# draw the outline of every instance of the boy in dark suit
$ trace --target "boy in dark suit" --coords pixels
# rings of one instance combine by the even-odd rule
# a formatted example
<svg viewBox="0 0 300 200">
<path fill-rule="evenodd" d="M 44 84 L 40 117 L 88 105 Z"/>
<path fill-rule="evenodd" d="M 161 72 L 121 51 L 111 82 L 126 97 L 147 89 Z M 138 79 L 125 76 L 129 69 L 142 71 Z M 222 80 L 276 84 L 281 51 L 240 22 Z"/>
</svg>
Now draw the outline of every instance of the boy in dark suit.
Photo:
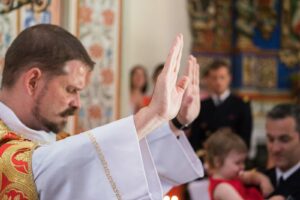
<svg viewBox="0 0 300 200">
<path fill-rule="evenodd" d="M 250 144 L 252 128 L 252 118 L 250 104 L 248 101 L 245 101 L 241 98 L 231 93 L 229 88 L 231 81 L 231 76 L 230 69 L 229 65 L 225 62 L 220 60 L 216 60 L 208 66 L 205 76 L 207 85 L 211 93 L 211 97 L 202 101 L 201 102 L 201 111 L 199 115 L 196 120 L 192 123 L 191 128 L 191 133 L 189 139 L 194 149 L 197 150 L 202 149 L 203 142 L 207 139 L 210 134 L 223 127 L 229 127 L 236 133 L 242 137 L 249 148 Z"/>
</svg>

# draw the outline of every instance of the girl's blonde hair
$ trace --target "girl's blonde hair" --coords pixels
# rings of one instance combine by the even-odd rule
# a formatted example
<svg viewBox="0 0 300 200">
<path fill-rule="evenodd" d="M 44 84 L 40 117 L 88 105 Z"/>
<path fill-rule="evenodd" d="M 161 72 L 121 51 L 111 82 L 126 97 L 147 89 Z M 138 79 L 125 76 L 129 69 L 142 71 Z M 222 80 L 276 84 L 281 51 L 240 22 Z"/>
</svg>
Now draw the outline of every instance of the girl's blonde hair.
<svg viewBox="0 0 300 200">
<path fill-rule="evenodd" d="M 204 145 L 206 152 L 206 156 L 205 156 L 209 169 L 214 169 L 219 166 L 216 166 L 216 159 L 218 159 L 219 160 L 221 165 L 222 165 L 226 157 L 232 151 L 236 151 L 240 153 L 247 153 L 247 147 L 244 141 L 236 134 L 229 128 L 221 128 L 211 135 L 206 141 Z"/>
</svg>

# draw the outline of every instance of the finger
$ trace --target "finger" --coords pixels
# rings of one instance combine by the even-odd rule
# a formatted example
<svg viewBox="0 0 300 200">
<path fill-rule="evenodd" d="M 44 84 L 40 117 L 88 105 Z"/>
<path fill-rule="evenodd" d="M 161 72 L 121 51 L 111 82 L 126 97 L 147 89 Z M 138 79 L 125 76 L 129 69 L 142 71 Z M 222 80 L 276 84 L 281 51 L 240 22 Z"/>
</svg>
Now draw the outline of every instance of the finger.
<svg viewBox="0 0 300 200">
<path fill-rule="evenodd" d="M 178 73 L 180 66 L 182 54 L 183 44 L 183 35 L 181 34 L 179 34 L 180 42 L 179 46 L 179 50 L 178 54 L 176 58 L 176 63 L 174 67 L 175 67 L 174 72 L 177 73 Z"/>
<path fill-rule="evenodd" d="M 174 52 L 174 54 L 170 63 L 170 71 L 175 72 L 176 72 L 177 64 L 177 59 L 179 54 L 180 54 L 181 45 L 180 36 L 179 39 L 178 44 Z"/>
<path fill-rule="evenodd" d="M 196 67 L 198 67 L 196 65 L 196 63 L 197 65 L 196 60 L 194 56 L 192 56 L 192 70 L 191 75 L 192 81 L 192 85 L 196 85 L 196 77 L 197 79 L 196 74 L 196 69 L 197 71 Z"/>
<path fill-rule="evenodd" d="M 179 80 L 176 86 L 177 86 L 177 91 L 182 95 L 184 94 L 185 90 L 186 90 L 190 80 L 188 76 L 182 76 Z"/>
<path fill-rule="evenodd" d="M 171 70 L 174 62 L 174 60 L 176 60 L 177 55 L 179 46 L 180 44 L 180 38 L 181 37 L 177 36 L 174 41 L 170 50 L 166 61 L 164 67 L 162 71 L 164 72 L 169 71 Z"/>
<path fill-rule="evenodd" d="M 195 77 L 196 75 L 195 80 L 195 84 L 198 86 L 196 87 L 200 87 L 200 75 L 201 77 L 200 72 L 200 66 L 197 62 L 196 64 L 196 70 Z"/>
<path fill-rule="evenodd" d="M 193 63 L 193 59 L 191 55 L 188 57 L 188 58 L 184 72 L 184 75 L 189 76 L 189 77 L 192 81 L 192 77 L 190 76 L 192 68 Z"/>
</svg>

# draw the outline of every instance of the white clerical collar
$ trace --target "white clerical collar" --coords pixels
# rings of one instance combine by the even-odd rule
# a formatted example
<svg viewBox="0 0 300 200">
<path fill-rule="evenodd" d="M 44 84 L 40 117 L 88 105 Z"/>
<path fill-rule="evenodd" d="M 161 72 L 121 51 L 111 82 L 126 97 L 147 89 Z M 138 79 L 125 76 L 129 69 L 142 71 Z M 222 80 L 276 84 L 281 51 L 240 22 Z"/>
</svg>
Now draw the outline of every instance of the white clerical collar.
<svg viewBox="0 0 300 200">
<path fill-rule="evenodd" d="M 290 176 L 300 168 L 300 160 L 298 163 L 291 168 L 285 172 L 283 172 L 278 168 L 276 168 L 276 176 L 277 182 L 279 181 L 280 177 L 283 177 L 284 180 L 288 179 Z"/>
<path fill-rule="evenodd" d="M 0 101 L 0 111 L 1 109 L 0 115 L 0 119 L 13 131 L 17 134 L 26 139 L 42 144 L 55 142 L 56 140 L 56 135 L 52 132 L 48 132 L 50 133 L 41 130 L 41 131 L 34 130 L 24 125 L 10 108 Z"/>
<path fill-rule="evenodd" d="M 226 91 L 221 94 L 222 95 L 212 94 L 212 99 L 215 105 L 218 105 L 222 102 L 227 98 L 228 98 L 230 94 L 230 90 L 226 90 Z"/>
</svg>

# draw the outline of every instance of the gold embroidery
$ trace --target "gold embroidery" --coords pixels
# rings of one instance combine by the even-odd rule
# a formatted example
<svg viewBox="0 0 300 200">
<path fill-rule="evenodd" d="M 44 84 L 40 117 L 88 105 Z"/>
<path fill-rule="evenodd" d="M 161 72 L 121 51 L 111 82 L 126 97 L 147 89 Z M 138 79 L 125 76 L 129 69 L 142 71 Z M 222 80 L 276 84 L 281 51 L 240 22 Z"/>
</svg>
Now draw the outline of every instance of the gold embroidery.
<svg viewBox="0 0 300 200">
<path fill-rule="evenodd" d="M 122 199 L 121 196 L 119 189 L 118 189 L 116 184 L 110 172 L 110 170 L 107 162 L 99 144 L 100 143 L 97 143 L 96 139 L 92 134 L 91 132 L 87 132 L 87 134 L 93 145 L 98 155 L 98 157 L 104 169 L 105 174 L 116 196 L 118 200 L 120 200 Z"/>
<path fill-rule="evenodd" d="M 9 129 L 0 119 L 0 139 L 1 141 L 2 137 L 8 133 Z"/>
<path fill-rule="evenodd" d="M 26 140 L 18 136 L 9 130 L 9 129 L 0 119 L 0 150 L 2 153 L 0 157 L 0 199 L 4 199 L 15 200 L 21 199 L 34 200 L 38 199 L 37 193 L 33 177 L 31 162 L 32 155 L 33 151 L 37 146 L 37 144 Z M 3 141 L 3 137 L 7 138 Z M 9 181 L 4 181 L 7 179 Z"/>
<path fill-rule="evenodd" d="M 16 160 L 25 162 L 29 162 L 30 153 L 28 151 L 23 153 L 18 154 L 15 158 Z"/>
</svg>

